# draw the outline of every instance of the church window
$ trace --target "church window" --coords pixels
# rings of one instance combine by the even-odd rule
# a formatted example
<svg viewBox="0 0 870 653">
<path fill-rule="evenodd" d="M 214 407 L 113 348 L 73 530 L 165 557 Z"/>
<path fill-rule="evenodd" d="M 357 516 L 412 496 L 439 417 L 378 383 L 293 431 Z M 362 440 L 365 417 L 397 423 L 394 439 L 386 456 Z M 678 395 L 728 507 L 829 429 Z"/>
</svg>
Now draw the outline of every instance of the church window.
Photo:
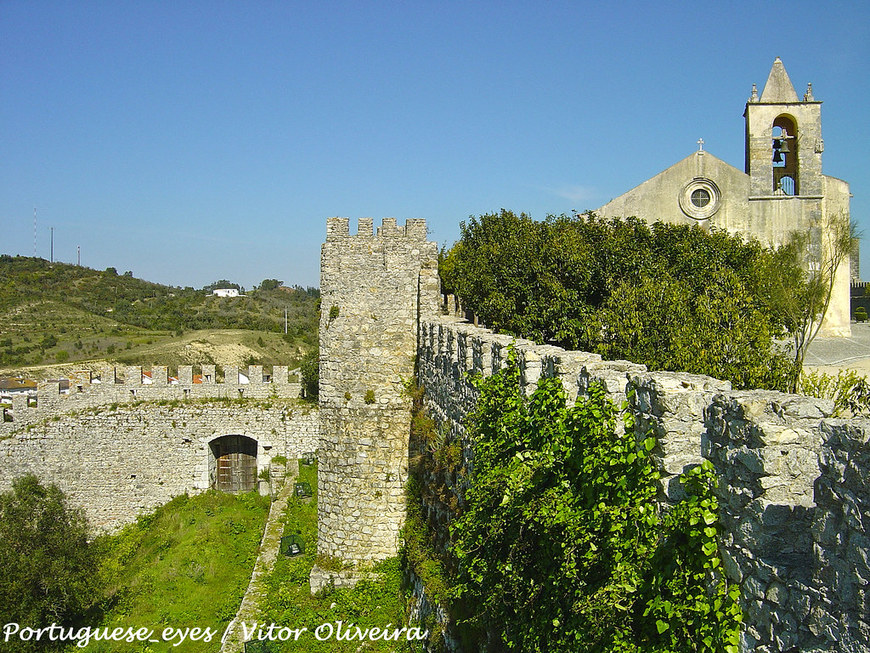
<svg viewBox="0 0 870 653">
<path fill-rule="evenodd" d="M 678 198 L 680 208 L 686 216 L 695 220 L 708 220 L 719 210 L 721 203 L 721 192 L 713 180 L 703 177 L 696 177 L 683 187 Z"/>
<path fill-rule="evenodd" d="M 691 193 L 691 201 L 694 206 L 698 208 L 704 208 L 711 200 L 710 192 L 703 188 L 698 188 Z"/>
</svg>

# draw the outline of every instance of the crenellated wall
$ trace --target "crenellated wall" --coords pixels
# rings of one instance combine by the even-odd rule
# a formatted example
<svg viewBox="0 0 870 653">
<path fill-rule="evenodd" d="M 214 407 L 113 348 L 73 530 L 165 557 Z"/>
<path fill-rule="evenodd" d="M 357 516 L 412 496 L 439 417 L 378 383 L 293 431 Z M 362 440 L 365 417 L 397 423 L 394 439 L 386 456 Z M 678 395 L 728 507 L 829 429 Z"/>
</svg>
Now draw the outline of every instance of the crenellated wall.
<svg viewBox="0 0 870 653">
<path fill-rule="evenodd" d="M 420 322 L 417 377 L 425 392 L 426 408 L 444 434 L 465 444 L 464 460 L 472 459 L 463 421 L 476 400 L 476 390 L 469 384 L 469 375 L 491 375 L 503 366 L 511 345 L 517 353 L 525 391 L 530 393 L 541 376 L 560 378 L 571 402 L 595 381 L 602 382 L 615 402 L 626 401 L 639 436 L 654 430 L 659 441 L 652 453 L 661 472 L 660 499 L 664 505 L 682 498 L 678 475 L 707 457 L 719 475 L 720 515 L 723 533 L 720 549 L 727 577 L 740 585 L 745 616 L 742 649 L 747 652 L 833 651 L 856 652 L 870 649 L 870 420 L 831 420 L 833 404 L 826 400 L 767 391 L 733 391 L 729 383 L 689 373 L 649 372 L 645 367 L 624 361 L 602 361 L 600 356 L 512 339 L 446 316 Z M 444 546 L 451 511 L 444 500 L 428 498 L 427 517 L 441 531 L 436 539 Z M 459 494 L 461 480 L 438 481 Z"/>
<path fill-rule="evenodd" d="M 44 482 L 57 484 L 70 498 L 72 503 L 83 508 L 93 526 L 110 529 L 132 520 L 143 511 L 153 509 L 179 494 L 203 491 L 213 486 L 215 473 L 213 442 L 224 435 L 239 435 L 255 440 L 257 472 L 266 469 L 274 456 L 295 458 L 317 449 L 319 438 L 319 420 L 316 408 L 298 401 L 218 401 L 144 402 L 110 405 L 67 413 L 58 412 L 47 418 L 20 428 L 0 441 L 0 490 L 8 489 L 14 479 L 28 473 L 34 473 Z"/>
<path fill-rule="evenodd" d="M 120 370 L 113 366 L 105 366 L 97 376 L 88 372 L 79 374 L 70 380 L 68 391 L 62 391 L 59 382 L 39 382 L 36 401 L 32 402 L 24 395 L 14 396 L 12 407 L 0 406 L 0 438 L 29 424 L 33 424 L 57 414 L 99 406 L 145 401 L 168 401 L 213 398 L 299 398 L 302 384 L 289 381 L 288 366 L 272 366 L 271 374 L 265 375 L 262 365 L 249 365 L 241 377 L 238 366 L 223 366 L 223 378 L 218 382 L 215 365 L 203 365 L 199 367 L 200 373 L 194 376 L 194 366 L 178 366 L 178 377 L 170 379 L 167 366 L 152 365 L 149 371 L 140 366 L 128 366 Z"/>
</svg>

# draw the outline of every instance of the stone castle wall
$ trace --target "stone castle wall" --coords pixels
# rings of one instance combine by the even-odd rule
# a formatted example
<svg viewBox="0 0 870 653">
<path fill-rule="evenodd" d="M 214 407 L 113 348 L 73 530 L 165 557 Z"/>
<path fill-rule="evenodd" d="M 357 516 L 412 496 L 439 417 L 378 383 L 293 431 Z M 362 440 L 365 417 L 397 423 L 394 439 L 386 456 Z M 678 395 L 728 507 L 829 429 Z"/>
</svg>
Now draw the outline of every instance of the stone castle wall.
<svg viewBox="0 0 870 653">
<path fill-rule="evenodd" d="M 398 533 L 404 521 L 410 415 L 410 399 L 405 387 L 413 379 L 418 321 L 422 314 L 434 314 L 438 307 L 437 245 L 427 241 L 425 220 L 408 220 L 402 228 L 387 217 L 375 234 L 372 219 L 360 219 L 356 235 L 350 235 L 347 218 L 330 218 L 327 223 L 327 237 L 322 249 L 321 278 L 320 374 L 319 396 L 322 431 L 319 459 L 318 552 L 357 563 L 380 560 L 398 553 Z"/>
<path fill-rule="evenodd" d="M 77 375 L 70 380 L 68 392 L 62 392 L 58 382 L 39 382 L 35 404 L 24 395 L 14 396 L 12 407 L 0 406 L 0 438 L 28 424 L 33 424 L 57 414 L 101 406 L 142 401 L 167 401 L 212 398 L 299 398 L 302 384 L 289 381 L 288 366 L 273 366 L 270 375 L 264 375 L 263 365 L 251 365 L 245 370 L 243 379 L 238 366 L 223 366 L 223 379 L 218 380 L 215 365 L 203 365 L 199 367 L 198 382 L 194 384 L 194 367 L 189 365 L 178 367 L 178 375 L 170 381 L 167 367 L 155 365 L 144 372 L 142 366 L 127 366 L 121 369 L 107 365 L 96 377 L 89 372 Z"/>
<path fill-rule="evenodd" d="M 110 529 L 132 520 L 141 512 L 153 509 L 179 494 L 200 492 L 212 486 L 215 461 L 210 444 L 223 435 L 243 435 L 257 441 L 257 472 L 268 467 L 271 460 L 278 454 L 293 459 L 318 448 L 319 422 L 317 409 L 299 402 L 276 401 L 270 406 L 268 401 L 189 401 L 166 405 L 150 402 L 91 408 L 67 414 L 57 413 L 46 419 L 23 426 L 0 440 L 0 490 L 8 490 L 14 478 L 33 472 L 44 482 L 57 484 L 70 498 L 73 505 L 83 507 L 93 526 Z"/>
<path fill-rule="evenodd" d="M 517 352 L 525 391 L 530 393 L 540 377 L 560 377 L 571 402 L 594 382 L 604 383 L 614 401 L 627 401 L 639 435 L 654 430 L 659 442 L 653 453 L 661 472 L 660 499 L 663 504 L 681 499 L 678 475 L 704 458 L 712 461 L 720 478 L 720 517 L 724 533 L 720 549 L 727 576 L 741 587 L 744 619 L 743 651 L 865 651 L 870 645 L 870 521 L 870 420 L 831 420 L 831 401 L 767 391 L 733 391 L 729 383 L 688 373 L 648 372 L 644 366 L 622 361 L 602 361 L 599 356 L 511 339 L 446 316 L 421 322 L 418 351 L 418 378 L 425 391 L 427 410 L 442 430 L 465 444 L 465 460 L 471 456 L 463 421 L 476 400 L 476 392 L 468 381 L 469 374 L 490 375 L 503 367 L 511 343 Z M 438 541 L 446 542 L 450 511 L 441 500 L 428 505 L 429 521 L 442 528 Z"/>
</svg>

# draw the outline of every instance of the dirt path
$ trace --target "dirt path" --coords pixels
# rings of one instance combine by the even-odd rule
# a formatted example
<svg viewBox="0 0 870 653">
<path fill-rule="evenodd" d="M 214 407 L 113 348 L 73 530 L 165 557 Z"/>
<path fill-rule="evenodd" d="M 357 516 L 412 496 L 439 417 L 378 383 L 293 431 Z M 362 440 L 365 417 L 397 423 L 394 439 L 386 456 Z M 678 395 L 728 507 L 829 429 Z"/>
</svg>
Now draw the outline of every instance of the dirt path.
<svg viewBox="0 0 870 653">
<path fill-rule="evenodd" d="M 277 558 L 284 526 L 284 517 L 289 499 L 293 492 L 295 480 L 298 476 L 298 464 L 290 465 L 281 490 L 271 505 L 257 559 L 247 589 L 237 613 L 225 632 L 220 653 L 241 653 L 244 649 L 244 633 L 241 623 L 249 624 L 259 620 L 259 605 L 266 592 L 263 582 L 265 578 L 271 571 Z"/>
</svg>

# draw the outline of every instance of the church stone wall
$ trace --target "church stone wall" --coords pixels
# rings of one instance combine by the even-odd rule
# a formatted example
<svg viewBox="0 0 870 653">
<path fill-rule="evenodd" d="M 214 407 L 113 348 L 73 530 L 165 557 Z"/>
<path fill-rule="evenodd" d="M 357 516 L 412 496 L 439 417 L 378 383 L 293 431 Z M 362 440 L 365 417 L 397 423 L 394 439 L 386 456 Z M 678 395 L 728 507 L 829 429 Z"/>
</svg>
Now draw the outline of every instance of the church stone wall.
<svg viewBox="0 0 870 653">
<path fill-rule="evenodd" d="M 418 378 L 425 392 L 427 410 L 441 430 L 465 444 L 464 461 L 472 457 L 463 422 L 478 396 L 467 380 L 469 374 L 491 375 L 504 365 L 511 342 L 517 352 L 525 391 L 530 392 L 540 377 L 560 378 L 571 402 L 595 381 L 603 382 L 615 401 L 627 400 L 639 436 L 653 429 L 659 441 L 652 453 L 662 475 L 659 495 L 663 506 L 682 498 L 678 475 L 705 458 L 712 462 L 720 479 L 721 558 L 729 579 L 740 586 L 745 615 L 741 650 L 763 653 L 794 651 L 864 652 L 870 645 L 870 540 L 868 536 L 870 505 L 870 420 L 831 420 L 831 401 L 768 391 L 734 391 L 727 382 L 687 373 L 653 372 L 627 361 L 602 361 L 598 355 L 564 350 L 500 336 L 452 318 L 442 317 L 421 322 L 418 355 Z M 442 547 L 449 539 L 448 525 L 452 515 L 445 501 L 432 501 L 425 511 Z M 443 484 L 461 495 L 461 482 Z"/>
<path fill-rule="evenodd" d="M 84 509 L 92 525 L 101 529 L 112 529 L 132 520 L 141 512 L 151 510 L 180 494 L 198 492 L 211 488 L 214 462 L 209 443 L 223 435 L 243 435 L 256 440 L 258 471 L 266 468 L 273 457 L 279 455 L 294 459 L 318 448 L 320 426 L 316 408 L 298 402 L 276 401 L 272 404 L 250 401 L 218 402 L 189 402 L 168 405 L 146 402 L 89 408 L 66 414 L 58 412 L 50 417 L 18 427 L 0 439 L 0 491 L 10 489 L 13 479 L 32 472 L 43 482 L 57 484 L 69 497 L 72 503 Z"/>
</svg>

